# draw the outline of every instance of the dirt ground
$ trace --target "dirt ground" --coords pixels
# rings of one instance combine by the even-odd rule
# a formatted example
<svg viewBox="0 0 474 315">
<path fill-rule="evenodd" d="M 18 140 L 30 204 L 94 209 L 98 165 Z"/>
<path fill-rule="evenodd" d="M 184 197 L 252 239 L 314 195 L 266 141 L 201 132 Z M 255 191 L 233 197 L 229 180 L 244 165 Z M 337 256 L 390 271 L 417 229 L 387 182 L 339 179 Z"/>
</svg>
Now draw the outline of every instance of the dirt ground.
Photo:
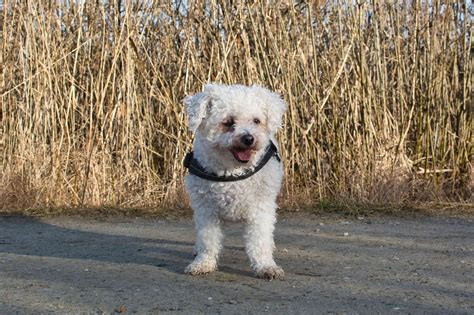
<svg viewBox="0 0 474 315">
<path fill-rule="evenodd" d="M 334 313 L 389 313 L 474 314 L 474 218 L 418 217 L 364 217 L 320 216 L 305 214 L 287 214 L 280 217 L 276 230 L 276 258 L 286 271 L 285 280 L 266 281 L 252 277 L 241 239 L 242 230 L 239 224 L 226 224 L 226 240 L 219 271 L 210 275 L 194 277 L 183 274 L 184 267 L 191 261 L 194 233 L 190 219 L 174 220 L 117 217 L 94 219 L 90 218 L 64 217 L 41 219 L 18 217 L 0 217 L 0 314 L 55 314 L 74 313 L 101 314 L 120 313 L 124 314 L 175 313 L 193 314 L 206 313 L 241 314 L 260 313 L 283 314 Z"/>
</svg>

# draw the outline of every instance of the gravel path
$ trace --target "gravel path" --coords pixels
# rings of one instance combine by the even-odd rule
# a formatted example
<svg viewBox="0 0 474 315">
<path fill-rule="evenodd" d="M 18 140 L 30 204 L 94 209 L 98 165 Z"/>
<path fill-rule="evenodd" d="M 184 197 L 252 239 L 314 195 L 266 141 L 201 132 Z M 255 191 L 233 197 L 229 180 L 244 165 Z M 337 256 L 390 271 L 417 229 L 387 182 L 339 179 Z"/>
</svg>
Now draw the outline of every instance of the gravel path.
<svg viewBox="0 0 474 315">
<path fill-rule="evenodd" d="M 173 220 L 120 218 L 92 219 L 66 217 L 39 219 L 15 217 L 0 217 L 0 314 L 124 313 L 128 314 L 171 313 L 197 314 L 202 313 L 244 314 L 253 313 L 289 314 L 328 313 L 389 313 L 474 314 L 474 220 L 470 218 L 463 219 L 424 217 L 400 218 L 388 217 L 366 218 L 323 217 L 305 214 L 291 215 L 281 216 L 276 229 L 276 258 L 286 271 L 285 281 L 269 281 L 252 278 L 241 237 L 242 230 L 239 224 L 226 224 L 226 240 L 219 271 L 207 276 L 193 277 L 182 274 L 184 267 L 191 261 L 194 233 L 191 220 Z"/>
</svg>

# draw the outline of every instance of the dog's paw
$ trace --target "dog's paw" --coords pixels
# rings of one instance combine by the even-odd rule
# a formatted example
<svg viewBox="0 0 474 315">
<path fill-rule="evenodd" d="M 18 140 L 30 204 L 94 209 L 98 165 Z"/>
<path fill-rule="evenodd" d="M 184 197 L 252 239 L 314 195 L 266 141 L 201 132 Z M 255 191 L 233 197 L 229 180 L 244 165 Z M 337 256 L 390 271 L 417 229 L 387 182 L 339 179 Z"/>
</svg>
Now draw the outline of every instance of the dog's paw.
<svg viewBox="0 0 474 315">
<path fill-rule="evenodd" d="M 255 271 L 255 276 L 259 278 L 267 279 L 271 280 L 276 279 L 283 279 L 284 275 L 284 271 L 283 270 L 280 266 L 275 265 L 273 266 L 265 266 L 256 270 Z"/>
<path fill-rule="evenodd" d="M 194 261 L 186 267 L 184 271 L 186 274 L 195 275 L 200 275 L 209 273 L 215 271 L 217 268 L 217 264 L 209 262 L 196 262 Z"/>
</svg>

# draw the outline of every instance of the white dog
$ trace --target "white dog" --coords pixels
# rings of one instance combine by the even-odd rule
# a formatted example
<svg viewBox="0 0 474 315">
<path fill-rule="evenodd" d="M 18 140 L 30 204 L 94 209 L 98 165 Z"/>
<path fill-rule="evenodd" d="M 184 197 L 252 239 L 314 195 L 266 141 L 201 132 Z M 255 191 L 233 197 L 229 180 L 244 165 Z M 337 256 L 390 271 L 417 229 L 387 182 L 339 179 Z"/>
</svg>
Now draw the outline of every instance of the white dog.
<svg viewBox="0 0 474 315">
<path fill-rule="evenodd" d="M 217 269 L 218 259 L 223 237 L 220 226 L 221 220 L 245 221 L 245 236 L 246 250 L 256 277 L 271 279 L 282 277 L 284 273 L 282 268 L 277 265 L 273 258 L 274 243 L 273 238 L 274 225 L 276 221 L 276 199 L 279 192 L 283 176 L 283 169 L 276 147 L 275 133 L 280 128 L 286 105 L 279 95 L 259 86 L 207 84 L 202 92 L 184 99 L 187 110 L 190 128 L 195 134 L 193 150 L 186 158 L 185 164 L 189 169 L 191 174 L 187 175 L 185 181 L 186 190 L 190 197 L 194 213 L 194 219 L 197 235 L 195 250 L 196 256 L 193 262 L 185 268 L 185 272 L 193 275 L 209 273 Z"/>
</svg>

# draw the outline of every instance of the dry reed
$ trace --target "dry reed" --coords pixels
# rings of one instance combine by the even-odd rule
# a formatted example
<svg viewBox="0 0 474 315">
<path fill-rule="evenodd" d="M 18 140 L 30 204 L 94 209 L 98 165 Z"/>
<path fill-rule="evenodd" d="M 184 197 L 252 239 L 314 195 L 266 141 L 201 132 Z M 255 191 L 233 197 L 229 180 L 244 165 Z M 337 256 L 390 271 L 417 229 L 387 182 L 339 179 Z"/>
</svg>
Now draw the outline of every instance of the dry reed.
<svg viewBox="0 0 474 315">
<path fill-rule="evenodd" d="M 4 0 L 0 7 L 1 46 L 0 67 L 1 170 L 0 207 L 4 211 L 15 209 L 84 206 L 157 207 L 182 204 L 182 158 L 192 142 L 180 100 L 187 94 L 199 91 L 206 82 L 262 84 L 282 94 L 290 106 L 280 138 L 286 170 L 286 179 L 282 199 L 289 205 L 329 200 L 363 203 L 407 203 L 421 201 L 458 201 L 472 203 L 473 176 L 472 117 L 472 32 L 473 8 L 460 1 L 415 1 L 403 4 L 396 1 L 316 2 L 310 6 L 304 2 L 280 1 L 235 2 L 210 0 L 205 2 L 155 1 L 58 1 Z"/>
</svg>

